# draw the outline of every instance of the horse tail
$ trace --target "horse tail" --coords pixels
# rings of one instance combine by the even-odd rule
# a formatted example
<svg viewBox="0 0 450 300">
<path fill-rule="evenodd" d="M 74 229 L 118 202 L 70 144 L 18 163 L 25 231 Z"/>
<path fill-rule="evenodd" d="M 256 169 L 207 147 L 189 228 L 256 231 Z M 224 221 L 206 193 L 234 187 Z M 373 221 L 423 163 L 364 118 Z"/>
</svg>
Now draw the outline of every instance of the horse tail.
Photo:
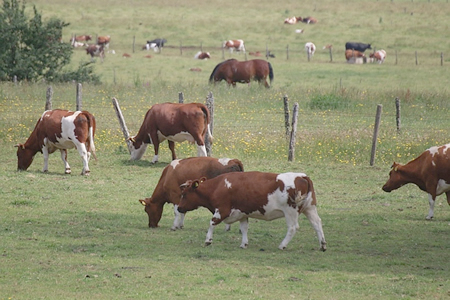
<svg viewBox="0 0 450 300">
<path fill-rule="evenodd" d="M 271 85 L 272 85 L 272 82 L 274 78 L 273 69 L 270 63 L 271 62 L 266 62 L 268 63 L 269 71 L 269 77 Z"/>
</svg>

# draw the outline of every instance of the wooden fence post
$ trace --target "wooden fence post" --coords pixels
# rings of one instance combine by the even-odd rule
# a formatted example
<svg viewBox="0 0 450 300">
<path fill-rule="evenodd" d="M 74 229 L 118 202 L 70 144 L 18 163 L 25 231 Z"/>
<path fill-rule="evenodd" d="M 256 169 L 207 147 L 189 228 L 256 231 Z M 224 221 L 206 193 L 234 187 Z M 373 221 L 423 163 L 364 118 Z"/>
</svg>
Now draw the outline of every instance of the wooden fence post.
<svg viewBox="0 0 450 300">
<path fill-rule="evenodd" d="M 441 60 L 441 66 L 443 66 L 443 53 L 442 51 L 440 56 Z"/>
<path fill-rule="evenodd" d="M 52 110 L 52 101 L 53 91 L 52 86 L 49 86 L 46 93 L 46 99 L 45 110 Z"/>
<path fill-rule="evenodd" d="M 295 139 L 297 127 L 298 113 L 298 103 L 295 103 L 293 108 L 292 127 L 291 133 L 290 140 L 289 148 L 288 161 L 292 161 L 294 160 L 295 146 Z"/>
<path fill-rule="evenodd" d="M 284 106 L 285 124 L 286 138 L 290 137 L 289 136 L 290 131 L 289 116 L 289 102 L 288 97 L 286 94 L 283 98 Z"/>
<path fill-rule="evenodd" d="M 184 55 L 183 54 L 182 41 L 180 41 L 180 56 Z"/>
<path fill-rule="evenodd" d="M 135 53 L 135 36 L 133 36 L 132 51 L 132 53 Z"/>
<path fill-rule="evenodd" d="M 184 103 L 184 96 L 182 92 L 179 92 L 179 103 Z"/>
<path fill-rule="evenodd" d="M 214 123 L 214 98 L 212 92 L 210 91 L 206 99 L 206 105 L 209 111 L 210 115 L 210 127 L 211 135 L 213 135 Z M 208 157 L 209 156 L 211 156 L 212 152 L 212 143 L 210 139 L 208 131 L 206 132 L 205 141 L 205 145 Z"/>
<path fill-rule="evenodd" d="M 400 109 L 400 100 L 397 96 L 395 99 L 396 111 L 396 121 L 397 133 L 400 133 L 401 122 Z"/>
<path fill-rule="evenodd" d="M 112 99 L 112 103 L 116 112 L 117 118 L 118 116 L 119 123 L 121 127 L 127 146 L 128 151 L 130 152 L 129 147 L 128 148 L 130 141 L 128 140 L 130 136 L 129 133 L 129 132 L 127 127 L 121 110 L 118 102 L 116 98 L 114 96 Z"/>
<path fill-rule="evenodd" d="M 382 105 L 380 103 L 378 106 L 377 104 L 377 109 L 375 121 L 374 131 L 372 145 L 371 155 L 370 162 L 370 166 L 373 166 L 374 164 L 376 148 L 378 135 L 380 122 L 382 109 Z"/>
<path fill-rule="evenodd" d="M 418 55 L 416 50 L 415 53 L 415 64 L 418 65 Z"/>
<path fill-rule="evenodd" d="M 77 111 L 81 111 L 82 109 L 82 84 L 80 83 L 77 84 L 76 95 L 76 109 Z"/>
<path fill-rule="evenodd" d="M 287 58 L 285 59 L 289 60 L 289 45 L 287 45 L 286 48 L 286 54 Z"/>
<path fill-rule="evenodd" d="M 395 49 L 395 65 L 397 65 L 398 61 L 397 49 L 396 51 Z"/>
</svg>

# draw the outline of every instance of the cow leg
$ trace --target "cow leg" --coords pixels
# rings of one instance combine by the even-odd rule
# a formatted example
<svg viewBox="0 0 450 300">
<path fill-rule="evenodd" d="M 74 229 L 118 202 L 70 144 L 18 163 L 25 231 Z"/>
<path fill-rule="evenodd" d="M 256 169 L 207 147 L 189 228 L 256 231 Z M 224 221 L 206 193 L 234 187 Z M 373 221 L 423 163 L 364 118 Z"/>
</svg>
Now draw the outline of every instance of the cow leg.
<svg viewBox="0 0 450 300">
<path fill-rule="evenodd" d="M 450 206 L 450 191 L 448 191 L 446 192 L 447 200 L 447 201 Z"/>
<path fill-rule="evenodd" d="M 428 194 L 429 202 L 429 207 L 430 205 L 429 212 L 426 218 L 427 220 L 431 220 L 434 216 L 434 210 L 435 200 L 436 196 L 432 197 L 434 196 L 432 194 Z"/>
<path fill-rule="evenodd" d="M 168 140 L 168 142 L 169 148 L 172 154 L 172 160 L 175 160 L 176 159 L 175 148 L 175 143 L 172 141 Z"/>
<path fill-rule="evenodd" d="M 84 143 L 79 143 L 81 144 L 76 145 L 76 147 L 82 159 L 83 163 L 83 168 L 81 174 L 82 175 L 86 175 L 87 177 L 90 173 L 90 170 L 88 164 L 88 152 Z"/>
<path fill-rule="evenodd" d="M 240 220 L 240 229 L 242 236 L 242 241 L 240 247 L 241 248 L 246 249 L 248 245 L 248 218 L 244 218 Z"/>
<path fill-rule="evenodd" d="M 153 137 L 154 136 L 151 136 L 151 140 L 153 144 L 154 148 L 155 155 L 154 156 L 152 160 L 152 163 L 156 163 L 158 161 L 159 143 L 160 143 L 157 136 Z M 169 146 L 170 148 L 170 145 Z"/>
<path fill-rule="evenodd" d="M 42 147 L 43 158 L 44 156 L 44 161 L 43 172 L 48 172 L 48 166 L 49 152 L 47 147 L 45 146 Z"/>
<path fill-rule="evenodd" d="M 299 228 L 298 221 L 298 213 L 296 209 L 292 208 L 288 208 L 284 213 L 286 221 L 287 227 L 287 233 L 284 239 L 281 243 L 278 248 L 281 250 L 284 250 L 295 234 L 297 229 Z"/>
<path fill-rule="evenodd" d="M 317 234 L 320 246 L 320 250 L 322 251 L 326 251 L 326 243 L 323 231 L 322 224 L 321 220 L 317 212 L 317 209 L 315 205 L 313 205 L 304 210 L 303 212 L 306 216 L 315 230 Z"/>
<path fill-rule="evenodd" d="M 205 245 L 207 246 L 211 245 L 213 238 L 213 232 L 216 225 L 215 221 L 213 219 L 210 221 L 210 225 L 206 236 Z"/>
<path fill-rule="evenodd" d="M 64 164 L 65 168 L 65 174 L 71 174 L 71 169 L 69 164 L 67 160 L 67 150 L 65 149 L 60 149 L 61 158 Z"/>
<path fill-rule="evenodd" d="M 197 156 L 200 157 L 205 157 L 207 156 L 206 147 L 203 143 L 203 145 L 198 145 L 197 141 L 196 143 L 197 149 Z"/>
<path fill-rule="evenodd" d="M 174 207 L 174 213 L 175 217 L 173 225 L 171 229 L 171 230 L 182 229 L 184 226 L 184 220 L 185 214 L 178 211 L 178 205 L 175 204 Z"/>
</svg>

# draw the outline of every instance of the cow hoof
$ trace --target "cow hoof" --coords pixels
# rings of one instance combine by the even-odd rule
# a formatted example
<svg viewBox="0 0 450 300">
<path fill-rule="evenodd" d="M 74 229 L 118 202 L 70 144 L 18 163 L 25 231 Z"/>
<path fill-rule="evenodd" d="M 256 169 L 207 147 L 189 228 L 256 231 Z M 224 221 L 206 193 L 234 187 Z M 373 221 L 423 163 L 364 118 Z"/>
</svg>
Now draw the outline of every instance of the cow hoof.
<svg viewBox="0 0 450 300">
<path fill-rule="evenodd" d="M 432 220 L 433 218 L 433 216 L 429 217 L 431 216 L 427 216 L 426 219 L 427 220 Z"/>
<path fill-rule="evenodd" d="M 248 246 L 248 244 L 244 244 L 239 246 L 241 247 L 239 248 L 246 249 Z"/>
<path fill-rule="evenodd" d="M 86 171 L 86 172 L 83 173 L 82 171 L 81 175 L 88 176 L 90 175 L 90 171 Z"/>
<path fill-rule="evenodd" d="M 279 249 L 282 250 L 286 250 L 287 247 L 285 246 L 279 246 Z"/>
<path fill-rule="evenodd" d="M 65 174 L 71 174 L 71 169 L 66 169 L 65 172 Z"/>
<path fill-rule="evenodd" d="M 205 242 L 205 246 L 210 246 L 212 243 L 212 241 L 207 241 L 209 242 Z"/>
</svg>

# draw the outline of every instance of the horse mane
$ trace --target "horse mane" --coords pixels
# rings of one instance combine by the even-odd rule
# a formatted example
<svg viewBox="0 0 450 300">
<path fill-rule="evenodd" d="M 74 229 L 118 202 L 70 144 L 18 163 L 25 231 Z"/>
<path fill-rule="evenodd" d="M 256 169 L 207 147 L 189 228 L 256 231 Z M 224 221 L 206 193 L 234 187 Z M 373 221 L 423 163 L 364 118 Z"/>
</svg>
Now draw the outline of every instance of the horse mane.
<svg viewBox="0 0 450 300">
<path fill-rule="evenodd" d="M 222 62 L 217 65 L 216 66 L 213 70 L 210 76 L 209 81 L 211 83 L 212 83 L 214 79 L 214 75 L 218 68 L 224 64 L 228 62 L 233 61 L 233 60 L 236 61 L 236 59 L 232 58 L 233 59 L 229 59 Z"/>
</svg>

